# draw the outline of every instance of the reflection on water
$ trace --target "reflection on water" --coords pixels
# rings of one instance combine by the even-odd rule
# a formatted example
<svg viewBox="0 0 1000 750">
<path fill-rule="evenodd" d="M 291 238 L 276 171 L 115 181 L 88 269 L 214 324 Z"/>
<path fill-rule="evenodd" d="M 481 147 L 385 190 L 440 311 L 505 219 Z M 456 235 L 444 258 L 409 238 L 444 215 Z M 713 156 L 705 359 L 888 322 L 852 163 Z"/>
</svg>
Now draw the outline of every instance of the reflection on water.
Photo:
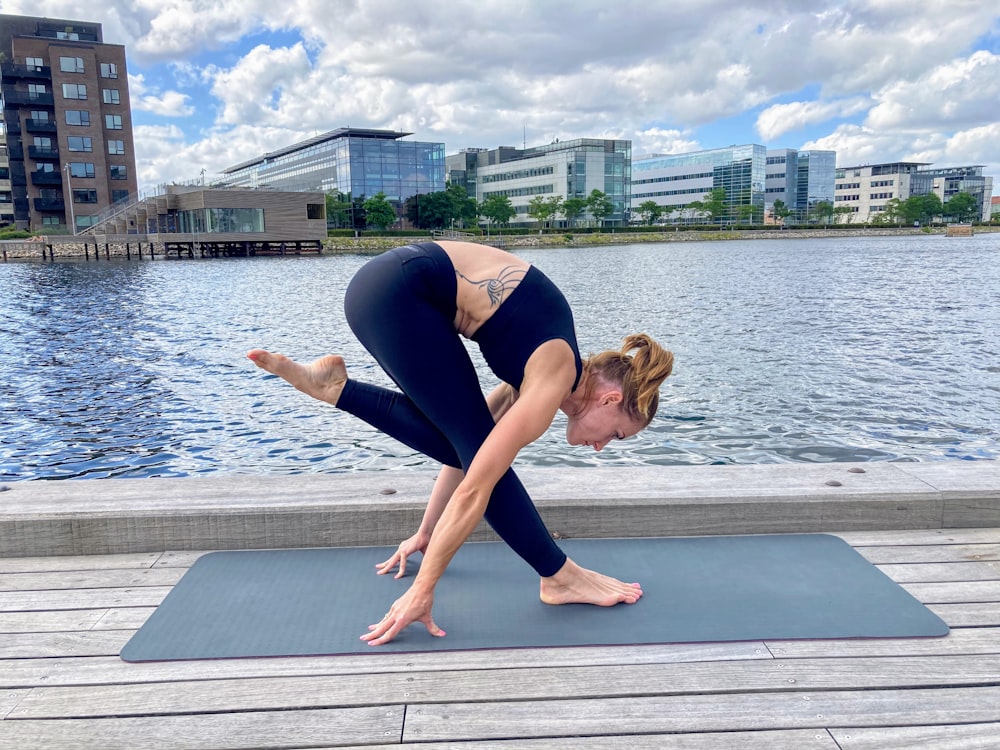
<svg viewBox="0 0 1000 750">
<path fill-rule="evenodd" d="M 664 387 L 660 414 L 644 434 L 599 453 L 565 445 L 562 420 L 517 459 L 528 465 L 613 465 L 971 459 L 1000 457 L 1000 234 L 968 238 L 939 237 L 717 242 L 521 251 L 562 287 L 573 306 L 583 353 L 618 345 L 625 332 L 644 330 L 675 350 L 677 369 Z M 0 264 L 0 479 L 382 470 L 433 464 L 354 419 L 303 396 L 244 360 L 246 349 L 262 345 L 307 360 L 333 350 L 346 355 L 353 377 L 389 383 L 348 332 L 341 307 L 345 284 L 365 258 L 351 257 Z M 482 367 L 484 388 L 495 381 Z"/>
</svg>

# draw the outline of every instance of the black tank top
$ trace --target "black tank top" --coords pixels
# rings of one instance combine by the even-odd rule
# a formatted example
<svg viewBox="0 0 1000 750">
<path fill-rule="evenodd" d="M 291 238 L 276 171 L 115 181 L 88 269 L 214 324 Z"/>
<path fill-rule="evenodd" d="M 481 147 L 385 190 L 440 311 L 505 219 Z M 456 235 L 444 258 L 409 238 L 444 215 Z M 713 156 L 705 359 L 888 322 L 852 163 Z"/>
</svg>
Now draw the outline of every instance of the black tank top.
<svg viewBox="0 0 1000 750">
<path fill-rule="evenodd" d="M 521 282 L 493 314 L 470 338 L 477 343 L 490 369 L 502 380 L 519 390 L 524 378 L 524 369 L 529 358 L 540 345 L 552 339 L 564 339 L 573 351 L 577 374 L 573 387 L 575 392 L 582 375 L 583 366 L 578 347 L 572 313 L 567 301 L 552 281 L 534 266 L 530 266 Z"/>
</svg>

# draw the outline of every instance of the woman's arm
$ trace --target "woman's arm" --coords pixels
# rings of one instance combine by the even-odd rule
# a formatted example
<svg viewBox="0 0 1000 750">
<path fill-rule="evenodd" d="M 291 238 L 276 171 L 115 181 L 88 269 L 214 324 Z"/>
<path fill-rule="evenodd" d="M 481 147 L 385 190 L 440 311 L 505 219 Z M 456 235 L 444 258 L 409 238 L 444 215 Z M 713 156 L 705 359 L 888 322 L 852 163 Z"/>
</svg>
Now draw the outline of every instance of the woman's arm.
<svg viewBox="0 0 1000 750">
<path fill-rule="evenodd" d="M 392 556 L 385 561 L 376 565 L 378 575 L 383 575 L 390 572 L 398 565 L 397 579 L 405 575 L 406 561 L 407 557 L 417 552 L 424 553 L 439 520 L 453 494 L 465 477 L 464 472 L 458 468 L 443 465 L 431 493 L 420 526 L 415 534 L 402 542 Z M 501 383 L 487 396 L 487 403 L 495 422 L 499 421 L 518 397 L 518 393 L 509 384 Z"/>
<path fill-rule="evenodd" d="M 381 622 L 372 626 L 369 633 L 361 637 L 372 646 L 390 642 L 404 627 L 414 622 L 422 622 L 434 636 L 444 634 L 433 621 L 431 614 L 435 586 L 452 558 L 482 518 L 495 485 L 511 465 L 519 450 L 539 437 L 548 429 L 575 376 L 575 366 L 570 358 L 567 366 L 563 366 L 568 345 L 561 341 L 565 349 L 553 367 L 548 368 L 547 377 L 533 377 L 529 388 L 528 372 L 518 399 L 511 404 L 477 453 L 465 477 L 453 494 L 438 523 L 421 563 L 421 568 L 409 590 L 395 602 Z M 557 351 L 554 347 L 542 346 L 548 350 Z"/>
</svg>

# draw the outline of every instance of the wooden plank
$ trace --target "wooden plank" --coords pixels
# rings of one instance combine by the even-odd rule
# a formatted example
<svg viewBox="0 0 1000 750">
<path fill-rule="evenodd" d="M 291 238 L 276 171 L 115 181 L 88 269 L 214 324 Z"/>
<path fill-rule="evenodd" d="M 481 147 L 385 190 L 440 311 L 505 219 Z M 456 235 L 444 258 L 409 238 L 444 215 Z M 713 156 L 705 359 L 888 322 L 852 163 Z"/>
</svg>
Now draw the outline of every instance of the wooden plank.
<svg viewBox="0 0 1000 750">
<path fill-rule="evenodd" d="M 27 691 L 22 691 L 4 690 L 0 695 L 0 726 L 3 726 L 3 721 L 16 706 L 22 698 L 26 695 Z"/>
<path fill-rule="evenodd" d="M 810 728 L 821 729 L 827 726 L 888 726 L 955 723 L 986 723 L 1000 721 L 1000 687 L 903 690 L 843 691 L 828 692 L 695 695 L 548 701 L 544 703 L 514 701 L 498 703 L 430 704 L 408 707 L 403 736 L 405 742 L 452 741 L 564 736 L 568 726 L 580 736 L 594 736 L 705 731 L 733 731 Z"/>
<path fill-rule="evenodd" d="M 770 653 L 762 643 L 672 645 L 590 648 L 529 649 L 411 654 L 370 654 L 327 657 L 299 657 L 256 659 L 240 659 L 132 664 L 121 661 L 116 653 L 84 657 L 21 658 L 0 663 L 0 687 L 76 685 L 246 678 L 270 678 L 315 675 L 349 675 L 370 673 L 375 671 L 404 673 L 484 669 L 547 667 L 552 668 L 629 664 L 652 664 L 772 659 Z"/>
<path fill-rule="evenodd" d="M 450 743 L 411 743 L 371 746 L 366 750 L 721 750 L 840 750 L 826 730 L 771 731 L 685 734 L 630 735 L 619 737 L 585 737 L 569 736 L 501 741 Z M 573 728 L 565 727 L 564 734 Z"/>
<path fill-rule="evenodd" d="M 179 568 L 144 568 L 142 569 L 109 569 L 74 571 L 58 571 L 23 573 L 11 573 L 0 575 L 0 591 L 37 591 L 94 588 L 121 588 L 155 586 L 174 586 L 186 571 Z"/>
<path fill-rule="evenodd" d="M 132 635 L 132 631 L 81 631 L 75 632 L 12 634 L 0 638 L 0 659 L 13 659 L 76 656 L 98 656 L 117 655 Z"/>
<path fill-rule="evenodd" d="M 969 628 L 952 630 L 948 636 L 937 638 L 887 639 L 862 639 L 827 641 L 801 640 L 767 641 L 766 645 L 776 659 L 797 658 L 863 656 L 920 656 L 954 654 L 1000 654 L 1000 628 Z"/>
<path fill-rule="evenodd" d="M 966 528 L 934 528 L 899 530 L 844 530 L 832 532 L 857 548 L 875 546 L 880 547 L 884 546 L 974 544 L 994 544 L 1000 542 L 1000 527 Z"/>
<path fill-rule="evenodd" d="M 0 592 L 0 612 L 17 612 L 125 607 L 141 607 L 158 606 L 173 587 L 169 586 L 150 586 L 121 589 L 108 588 L 19 592 Z"/>
<path fill-rule="evenodd" d="M 412 654 L 370 654 L 329 657 L 298 657 L 128 664 L 114 655 L 63 658 L 15 659 L 0 664 L 0 687 L 85 685 L 246 678 L 271 678 L 316 675 L 351 675 L 375 672 L 395 672 L 402 673 L 543 667 L 554 668 L 631 664 L 654 664 L 772 659 L 770 653 L 762 643 L 733 643 L 668 646 L 634 646 L 591 648 L 528 649 Z"/>
<path fill-rule="evenodd" d="M 829 730 L 842 750 L 912 750 L 916 748 L 933 748 L 937 750 L 995 750 L 1000 744 L 1000 723 L 983 724 L 951 724 L 938 726 L 861 728 L 838 728 Z"/>
<path fill-rule="evenodd" d="M 104 750 L 200 750 L 209 747 L 219 750 L 241 750 L 245 748 L 286 748 L 351 746 L 390 742 L 401 737 L 404 712 L 402 708 L 377 706 L 363 708 L 217 714 L 171 717 L 110 718 L 86 720 L 0 721 L 0 746 L 28 750 L 79 750 L 83 748 L 100 748 Z"/>
<path fill-rule="evenodd" d="M 916 598 L 925 604 L 973 602 L 1000 602 L 1000 581 L 974 581 L 967 582 L 923 583 L 902 584 L 902 586 Z"/>
<path fill-rule="evenodd" d="M 157 552 L 141 553 L 114 555 L 54 556 L 40 557 L 0 558 L 0 574 L 16 573 L 87 570 L 137 568 L 150 568 L 163 556 Z"/>
<path fill-rule="evenodd" d="M 976 562 L 912 563 L 878 565 L 879 569 L 895 581 L 899 583 L 953 582 L 984 581 L 1000 581 L 1000 561 L 982 561 Z"/>
<path fill-rule="evenodd" d="M 109 610 L 99 609 L 97 610 L 71 610 L 50 612 L 0 613 L 0 634 L 53 632 L 89 630 L 95 627 Z"/>
<path fill-rule="evenodd" d="M 128 630 L 137 631 L 155 611 L 156 607 L 130 607 L 128 608 L 116 608 L 105 610 L 106 614 L 95 625 L 93 629 L 98 630 Z"/>
<path fill-rule="evenodd" d="M 874 564 L 949 562 L 976 562 L 986 560 L 1000 560 L 1000 544 L 955 544 L 898 546 L 857 547 L 857 551 Z"/>
<path fill-rule="evenodd" d="M 190 568 L 198 559 L 211 551 L 168 551 L 161 554 L 154 567 L 177 567 Z"/>
<path fill-rule="evenodd" d="M 357 675 L 348 680 L 333 676 L 174 682 L 167 691 L 159 684 L 35 688 L 22 700 L 10 719 L 79 718 L 106 716 L 156 715 L 293 708 L 325 708 L 372 705 L 383 701 L 409 704 L 479 702 L 506 700 L 552 701 L 571 695 L 577 698 L 602 698 L 631 696 L 805 690 L 981 685 L 995 683 L 1000 672 L 1000 654 L 944 657 L 731 662 L 550 669 L 506 669 L 404 674 L 392 673 Z"/>
<path fill-rule="evenodd" d="M 969 627 L 1000 626 L 1000 603 L 991 602 L 989 603 L 935 604 L 928 607 L 953 628 Z"/>
</svg>

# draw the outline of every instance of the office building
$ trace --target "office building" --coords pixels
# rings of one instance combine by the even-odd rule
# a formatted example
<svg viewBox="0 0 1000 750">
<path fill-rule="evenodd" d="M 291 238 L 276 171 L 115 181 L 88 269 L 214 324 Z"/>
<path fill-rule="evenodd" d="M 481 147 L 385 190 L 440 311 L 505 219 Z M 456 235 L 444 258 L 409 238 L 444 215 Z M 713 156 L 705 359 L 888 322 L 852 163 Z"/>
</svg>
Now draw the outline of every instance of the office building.
<svg viewBox="0 0 1000 750">
<path fill-rule="evenodd" d="M 581 138 L 528 148 L 502 147 L 494 149 L 468 149 L 447 157 L 449 181 L 464 186 L 469 196 L 481 202 L 493 195 L 502 195 L 509 198 L 516 212 L 510 224 L 523 227 L 532 226 L 538 222 L 528 214 L 530 202 L 536 197 L 587 198 L 596 189 L 611 199 L 613 210 L 604 220 L 605 225 L 612 226 L 626 222 L 630 211 L 629 190 L 631 171 L 631 141 Z M 567 223 L 557 217 L 555 225 Z"/>
<path fill-rule="evenodd" d="M 836 151 L 821 150 L 801 151 L 793 149 L 773 149 L 766 152 L 766 204 L 769 210 L 778 199 L 791 211 L 787 221 L 805 223 L 814 217 L 814 210 L 819 203 L 835 204 Z"/>
<path fill-rule="evenodd" d="M 89 227 L 103 211 L 115 203 L 126 201 L 138 191 L 124 46 L 104 43 L 101 24 L 81 21 L 0 15 L 0 91 L 3 101 L 0 140 L 0 224 L 15 224 L 18 228 L 38 232 L 78 231 Z"/>
<path fill-rule="evenodd" d="M 443 143 L 407 141 L 401 139 L 413 134 L 397 131 L 340 128 L 241 163 L 222 170 L 223 185 L 300 192 L 319 191 L 325 193 L 338 192 L 348 200 L 367 199 L 381 192 L 395 205 L 398 214 L 407 199 L 414 195 L 438 192 L 445 189 L 445 159 Z"/>
<path fill-rule="evenodd" d="M 718 220 L 724 223 L 746 221 L 760 223 L 763 219 L 765 203 L 766 164 L 767 150 L 763 145 L 748 144 L 702 151 L 669 155 L 656 154 L 635 159 L 633 163 L 631 187 L 631 203 L 634 209 L 646 201 L 653 201 L 664 209 L 664 217 L 675 220 L 704 221 L 704 217 L 686 208 L 692 202 L 701 201 L 714 190 L 722 188 L 725 192 L 726 215 Z"/>
<path fill-rule="evenodd" d="M 978 216 L 988 222 L 992 192 L 992 177 L 982 175 L 983 166 L 965 166 L 945 168 L 927 168 L 931 164 L 922 162 L 894 162 L 888 163 L 836 168 L 835 205 L 851 208 L 851 222 L 864 223 L 874 220 L 886 207 L 887 202 L 894 199 L 904 201 L 912 196 L 934 193 L 945 203 L 959 192 L 968 192 L 978 201 Z"/>
</svg>

